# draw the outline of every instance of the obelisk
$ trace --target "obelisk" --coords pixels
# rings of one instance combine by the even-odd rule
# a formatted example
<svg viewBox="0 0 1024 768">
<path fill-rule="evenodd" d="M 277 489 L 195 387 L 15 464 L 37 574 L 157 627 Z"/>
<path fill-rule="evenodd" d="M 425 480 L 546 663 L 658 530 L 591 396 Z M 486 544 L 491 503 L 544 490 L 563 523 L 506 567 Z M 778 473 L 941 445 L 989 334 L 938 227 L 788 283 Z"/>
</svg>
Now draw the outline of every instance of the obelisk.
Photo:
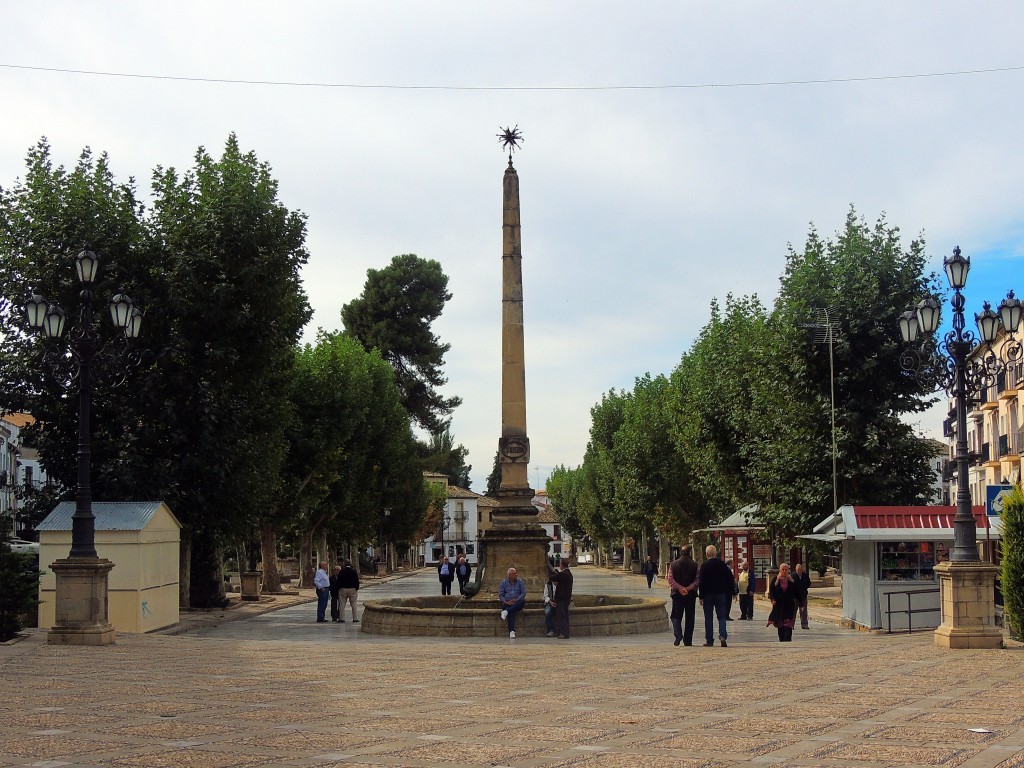
<svg viewBox="0 0 1024 768">
<path fill-rule="evenodd" d="M 502 429 L 499 443 L 500 485 L 496 495 L 499 505 L 492 513 L 492 526 L 482 537 L 484 570 L 481 593 L 495 594 L 509 567 L 515 567 L 526 582 L 529 599 L 540 599 L 547 576 L 547 550 L 550 537 L 538 523 L 538 512 L 531 502 L 535 493 L 527 481 L 531 447 L 527 434 L 524 324 L 519 179 L 512 162 L 512 153 L 523 139 L 517 127 L 498 134 L 499 141 L 509 150 L 509 162 L 503 177 L 502 272 Z"/>
</svg>

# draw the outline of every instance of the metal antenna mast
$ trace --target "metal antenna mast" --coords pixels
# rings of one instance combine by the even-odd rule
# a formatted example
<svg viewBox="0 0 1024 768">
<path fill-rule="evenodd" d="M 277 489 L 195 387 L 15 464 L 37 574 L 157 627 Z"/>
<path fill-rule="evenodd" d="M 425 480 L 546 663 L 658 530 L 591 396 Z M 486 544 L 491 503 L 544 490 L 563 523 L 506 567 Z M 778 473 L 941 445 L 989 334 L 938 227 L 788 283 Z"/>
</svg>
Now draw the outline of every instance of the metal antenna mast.
<svg viewBox="0 0 1024 768">
<path fill-rule="evenodd" d="M 813 341 L 817 343 L 827 343 L 829 350 L 830 378 L 831 412 L 832 454 L 833 476 L 833 511 L 838 510 L 837 471 L 837 455 L 835 413 L 834 363 L 833 346 L 835 335 L 841 326 L 835 318 L 835 311 L 828 308 L 820 308 L 812 310 L 813 321 L 803 326 L 814 330 Z"/>
</svg>

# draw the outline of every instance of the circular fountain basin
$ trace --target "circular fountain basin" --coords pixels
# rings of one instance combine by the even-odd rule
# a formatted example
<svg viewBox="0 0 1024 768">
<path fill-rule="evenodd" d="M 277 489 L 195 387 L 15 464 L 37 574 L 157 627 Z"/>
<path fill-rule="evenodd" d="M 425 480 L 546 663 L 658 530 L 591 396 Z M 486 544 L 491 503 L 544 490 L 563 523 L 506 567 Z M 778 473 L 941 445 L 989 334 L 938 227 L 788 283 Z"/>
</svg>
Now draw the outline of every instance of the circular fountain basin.
<svg viewBox="0 0 1024 768">
<path fill-rule="evenodd" d="M 500 609 L 496 600 L 475 598 L 466 599 L 455 596 L 425 596 L 421 597 L 369 600 L 364 603 L 361 624 L 362 631 L 371 634 L 403 636 L 480 637 L 505 637 L 508 632 L 506 622 L 500 618 Z M 671 631 L 664 599 L 579 594 L 573 596 L 570 614 L 570 629 L 573 637 L 613 636 L 661 633 Z M 517 615 L 516 632 L 519 637 L 545 636 L 544 610 L 540 601 L 527 601 L 526 607 Z"/>
</svg>

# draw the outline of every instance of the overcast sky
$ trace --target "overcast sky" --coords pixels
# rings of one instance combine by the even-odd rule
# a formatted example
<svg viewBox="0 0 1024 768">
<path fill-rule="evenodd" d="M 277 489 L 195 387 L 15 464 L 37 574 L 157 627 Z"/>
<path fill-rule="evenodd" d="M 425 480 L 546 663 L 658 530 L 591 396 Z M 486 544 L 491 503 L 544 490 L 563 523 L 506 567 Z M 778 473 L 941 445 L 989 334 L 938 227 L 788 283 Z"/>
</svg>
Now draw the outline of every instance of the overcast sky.
<svg viewBox="0 0 1024 768">
<path fill-rule="evenodd" d="M 452 346 L 447 358 L 448 391 L 465 399 L 451 426 L 457 441 L 469 448 L 474 490 L 483 490 L 500 434 L 501 181 L 506 161 L 494 135 L 504 125 L 519 125 L 526 142 L 515 160 L 521 181 L 530 480 L 541 486 L 554 464 L 578 465 L 588 440 L 589 410 L 609 388 L 630 388 L 636 375 L 670 372 L 707 319 L 710 300 L 733 292 L 774 300 L 788 242 L 801 246 L 812 221 L 825 236 L 839 229 L 851 204 L 872 222 L 883 212 L 909 239 L 923 232 L 934 265 L 958 243 L 973 260 L 967 308 L 1024 288 L 1024 5 L 1004 2 L 596 2 L 228 2 L 0 2 L 0 186 L 22 176 L 27 148 L 46 135 L 59 162 L 72 165 L 83 147 L 109 152 L 118 179 L 136 178 L 143 193 L 155 165 L 188 167 L 199 145 L 218 155 L 229 132 L 272 166 L 284 205 L 307 213 L 310 261 L 303 274 L 315 315 L 309 331 L 341 328 L 340 307 L 361 292 L 367 271 L 407 252 L 441 262 L 454 296 L 434 330 Z M 941 427 L 938 413 L 920 424 L 930 434 Z M 75 70 L 140 76 L 124 77 L 51 70 Z"/>
</svg>

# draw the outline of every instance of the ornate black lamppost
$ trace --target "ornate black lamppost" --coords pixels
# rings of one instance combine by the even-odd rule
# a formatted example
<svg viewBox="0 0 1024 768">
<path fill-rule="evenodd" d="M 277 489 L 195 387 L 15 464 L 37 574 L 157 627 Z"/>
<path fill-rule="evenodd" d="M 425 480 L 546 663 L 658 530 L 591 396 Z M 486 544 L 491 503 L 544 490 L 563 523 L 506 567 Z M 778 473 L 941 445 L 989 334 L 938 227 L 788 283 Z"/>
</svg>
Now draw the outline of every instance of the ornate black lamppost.
<svg viewBox="0 0 1024 768">
<path fill-rule="evenodd" d="M 93 251 L 83 250 L 75 259 L 77 277 L 81 284 L 79 321 L 70 331 L 70 350 L 75 366 L 72 380 L 77 380 L 79 400 L 76 509 L 72 517 L 72 546 L 68 557 L 50 565 L 57 576 L 55 624 L 50 634 L 50 642 L 66 644 L 106 644 L 113 641 L 113 631 L 108 620 L 107 593 L 107 575 L 113 564 L 99 558 L 95 546 L 95 520 L 92 510 L 91 477 L 91 432 L 90 427 L 94 360 L 103 348 L 100 334 L 93 321 L 93 290 L 100 259 Z M 26 303 L 26 317 L 29 327 L 51 339 L 62 337 L 66 322 L 66 315 L 62 308 L 33 292 Z M 126 295 L 119 293 L 109 301 L 111 318 L 128 342 L 136 338 L 141 328 L 143 313 Z M 138 354 L 129 352 L 129 363 L 138 364 Z"/>
<path fill-rule="evenodd" d="M 1021 320 L 1022 304 L 1011 290 L 995 312 L 986 301 L 983 311 L 975 315 L 979 336 L 967 329 L 964 314 L 965 301 L 962 293 L 971 262 L 956 246 L 952 256 L 944 259 L 944 269 L 952 289 L 953 329 L 939 340 L 933 336 L 939 324 L 940 302 L 930 297 L 922 300 L 916 307 L 903 313 L 899 322 L 904 342 L 914 343 L 923 332 L 924 337 L 918 350 L 906 350 L 901 356 L 901 367 L 921 380 L 947 392 L 954 400 L 956 416 L 955 460 L 957 467 L 956 513 L 954 519 L 954 543 L 950 563 L 937 566 L 942 594 L 942 624 L 936 632 L 936 643 L 948 647 L 1000 647 L 1001 633 L 994 623 L 994 566 L 982 562 L 978 556 L 976 526 L 970 493 L 967 430 L 968 402 L 996 380 L 997 376 L 1021 358 L 1022 348 L 1017 335 Z M 994 346 L 1001 332 L 1005 335 L 998 347 Z"/>
</svg>

